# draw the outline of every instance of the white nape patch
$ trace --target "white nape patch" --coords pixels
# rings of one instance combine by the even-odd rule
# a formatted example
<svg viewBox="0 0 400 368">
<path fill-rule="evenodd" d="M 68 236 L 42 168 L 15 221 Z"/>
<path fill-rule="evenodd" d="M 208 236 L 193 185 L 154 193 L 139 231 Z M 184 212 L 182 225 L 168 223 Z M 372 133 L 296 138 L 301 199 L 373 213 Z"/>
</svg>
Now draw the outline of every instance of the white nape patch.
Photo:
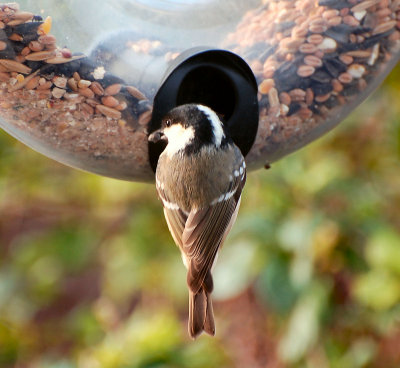
<svg viewBox="0 0 400 368">
<path fill-rule="evenodd" d="M 164 133 L 168 139 L 168 144 L 165 150 L 166 154 L 170 157 L 186 147 L 194 138 L 195 133 L 193 127 L 186 128 L 179 124 L 175 124 L 163 130 Z"/>
<path fill-rule="evenodd" d="M 211 109 L 203 105 L 198 105 L 198 109 L 204 113 L 208 118 L 211 123 L 213 131 L 214 137 L 214 142 L 217 147 L 219 147 L 225 135 L 222 127 L 222 123 L 216 113 Z"/>
</svg>

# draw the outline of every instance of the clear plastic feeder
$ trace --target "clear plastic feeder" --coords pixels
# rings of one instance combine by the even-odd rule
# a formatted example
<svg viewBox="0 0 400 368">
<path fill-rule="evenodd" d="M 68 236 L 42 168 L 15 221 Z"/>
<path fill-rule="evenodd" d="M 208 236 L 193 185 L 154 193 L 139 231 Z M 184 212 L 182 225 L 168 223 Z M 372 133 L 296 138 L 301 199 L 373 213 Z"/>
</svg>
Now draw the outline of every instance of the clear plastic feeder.
<svg viewBox="0 0 400 368">
<path fill-rule="evenodd" d="M 245 156 L 250 169 L 256 169 L 274 161 L 312 141 L 331 129 L 370 94 L 396 64 L 399 56 L 400 2 L 389 0 L 299 0 L 295 1 L 171 0 L 115 0 L 111 1 L 45 0 L 0 4 L 0 127 L 34 149 L 64 164 L 110 177 L 135 181 L 152 181 L 157 160 L 162 148 L 148 143 L 148 134 L 158 128 L 163 115 L 177 105 L 192 102 L 208 105 L 223 118 L 234 140 Z"/>
</svg>

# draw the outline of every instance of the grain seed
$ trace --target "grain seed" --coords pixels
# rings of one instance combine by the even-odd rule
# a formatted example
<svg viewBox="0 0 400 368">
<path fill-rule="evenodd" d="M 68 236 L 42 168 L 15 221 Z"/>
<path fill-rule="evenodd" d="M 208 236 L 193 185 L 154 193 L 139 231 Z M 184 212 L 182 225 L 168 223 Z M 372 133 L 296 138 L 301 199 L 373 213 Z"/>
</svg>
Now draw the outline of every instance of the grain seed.
<svg viewBox="0 0 400 368">
<path fill-rule="evenodd" d="M 150 110 L 148 110 L 140 115 L 138 120 L 138 124 L 142 126 L 147 126 L 151 119 L 152 115 L 152 111 Z"/>
<path fill-rule="evenodd" d="M 126 89 L 130 95 L 131 95 L 137 99 L 140 100 L 146 100 L 146 96 L 136 88 L 132 86 L 127 86 Z"/>
<path fill-rule="evenodd" d="M 353 57 L 347 54 L 342 54 L 339 56 L 339 60 L 344 63 L 344 64 L 349 65 L 352 63 L 353 63 Z"/>
<path fill-rule="evenodd" d="M 46 60 L 46 63 L 51 64 L 62 64 L 67 63 L 84 58 L 87 56 L 81 55 L 77 55 L 75 56 L 70 57 L 72 58 L 58 57 L 57 57 L 49 59 Z"/>
<path fill-rule="evenodd" d="M 55 56 L 55 52 L 53 51 L 41 51 L 37 52 L 34 52 L 29 54 L 25 56 L 26 60 L 35 61 L 41 61 L 49 59 L 54 57 Z"/>
<path fill-rule="evenodd" d="M 20 35 L 16 33 L 12 33 L 8 38 L 9 40 L 19 42 L 23 41 L 23 37 Z"/>
<path fill-rule="evenodd" d="M 322 35 L 320 34 L 311 34 L 307 39 L 307 41 L 308 43 L 317 45 L 321 43 L 322 43 L 323 39 L 324 39 Z"/>
<path fill-rule="evenodd" d="M 314 93 L 311 88 L 307 88 L 306 91 L 305 98 L 305 102 L 307 105 L 311 105 L 313 103 L 314 97 Z"/>
<path fill-rule="evenodd" d="M 26 83 L 25 89 L 26 88 L 28 90 L 32 90 L 38 87 L 39 85 L 40 76 L 36 76 Z"/>
<path fill-rule="evenodd" d="M 306 57 L 305 55 L 304 62 L 305 64 L 316 68 L 321 67 L 323 64 L 322 60 L 319 58 L 313 55 L 307 55 Z"/>
<path fill-rule="evenodd" d="M 115 95 L 119 93 L 122 87 L 122 85 L 117 83 L 118 84 L 113 84 L 105 88 L 105 95 L 111 95 L 111 96 Z"/>
<path fill-rule="evenodd" d="M 368 65 L 373 66 L 378 58 L 379 54 L 380 45 L 379 44 L 375 44 L 373 48 L 369 59 L 368 61 Z"/>
<path fill-rule="evenodd" d="M 344 73 L 343 73 L 339 75 L 338 79 L 341 83 L 346 84 L 351 83 L 353 79 L 352 75 L 346 72 Z"/>
<path fill-rule="evenodd" d="M 64 89 L 67 87 L 67 78 L 58 76 L 55 76 L 52 80 L 52 81 L 56 87 Z"/>
<path fill-rule="evenodd" d="M 94 98 L 95 96 L 94 92 L 89 88 L 79 88 L 79 94 L 88 98 Z"/>
<path fill-rule="evenodd" d="M 41 44 L 45 45 L 54 44 L 56 43 L 56 39 L 55 36 L 46 34 L 44 35 L 39 36 L 38 40 Z"/>
<path fill-rule="evenodd" d="M 367 13 L 367 11 L 365 10 L 360 10 L 362 11 L 354 12 L 353 14 L 354 18 L 359 21 L 360 21 L 364 18 Z"/>
<path fill-rule="evenodd" d="M 397 23 L 397 21 L 393 20 L 391 21 L 390 21 L 380 24 L 374 28 L 373 33 L 373 35 L 375 35 L 387 32 L 388 31 L 395 27 Z"/>
<path fill-rule="evenodd" d="M 371 54 L 371 51 L 369 50 L 357 50 L 353 51 L 350 51 L 345 54 L 352 57 L 361 58 L 369 58 Z"/>
<path fill-rule="evenodd" d="M 290 96 L 287 92 L 283 92 L 279 94 L 279 99 L 281 103 L 286 105 L 289 106 L 291 102 L 291 100 Z"/>
<path fill-rule="evenodd" d="M 271 79 L 264 79 L 259 86 L 259 92 L 264 95 L 267 95 L 272 87 L 274 86 L 274 80 L 270 78 Z"/>
<path fill-rule="evenodd" d="M 334 39 L 327 37 L 325 37 L 323 41 L 318 46 L 319 49 L 325 52 L 331 52 L 335 51 L 337 47 L 337 43 Z"/>
<path fill-rule="evenodd" d="M 271 107 L 277 106 L 281 103 L 279 103 L 278 93 L 276 88 L 272 87 L 269 91 L 268 93 L 268 97 L 269 103 Z"/>
<path fill-rule="evenodd" d="M 117 99 L 112 96 L 104 96 L 106 97 L 102 97 L 101 102 L 102 100 L 102 104 L 109 107 L 114 108 L 119 105 L 119 101 Z"/>
<path fill-rule="evenodd" d="M 96 112 L 100 113 L 110 118 L 115 119 L 120 119 L 122 115 L 121 112 L 115 109 L 114 109 L 100 104 L 96 106 Z"/>
<path fill-rule="evenodd" d="M 19 12 L 14 13 L 12 17 L 13 19 L 17 20 L 21 20 L 24 22 L 26 22 L 32 19 L 34 15 L 33 13 L 21 11 L 17 11 Z M 10 25 L 10 22 L 7 24 Z"/>
<path fill-rule="evenodd" d="M 50 81 L 46 81 L 42 84 L 41 85 L 41 80 L 39 80 L 39 84 L 36 89 L 42 91 L 49 90 L 53 85 L 54 84 Z"/>
<path fill-rule="evenodd" d="M 83 79 L 79 80 L 77 85 L 78 85 L 79 88 L 86 88 L 90 87 L 92 82 L 88 80 L 84 80 Z"/>
<path fill-rule="evenodd" d="M 305 99 L 306 93 L 304 90 L 297 88 L 292 90 L 289 92 L 290 98 L 291 96 L 292 101 L 297 101 L 297 102 L 306 100 Z"/>
<path fill-rule="evenodd" d="M 298 75 L 303 78 L 308 77 L 315 73 L 315 69 L 313 66 L 307 65 L 302 65 L 298 68 L 297 72 L 297 76 Z"/>
<path fill-rule="evenodd" d="M 369 8 L 379 3 L 380 0 L 366 0 L 354 6 L 350 9 L 353 13 L 368 9 Z"/>
<path fill-rule="evenodd" d="M 360 64 L 351 64 L 347 70 L 347 74 L 348 72 L 352 77 L 357 79 L 362 77 L 364 74 L 366 70 L 364 66 Z"/>
<path fill-rule="evenodd" d="M 340 81 L 336 79 L 333 79 L 331 82 L 333 89 L 334 92 L 338 93 L 342 92 L 344 87 L 343 87 L 342 83 L 338 82 Z"/>
<path fill-rule="evenodd" d="M 86 103 L 81 103 L 80 106 L 82 111 L 83 111 L 89 114 L 89 115 L 93 115 L 95 111 L 94 108 Z"/>
<path fill-rule="evenodd" d="M 359 26 L 359 21 L 354 17 L 350 15 L 346 15 L 348 16 L 343 17 L 343 23 L 352 27 L 355 27 Z"/>
<path fill-rule="evenodd" d="M 65 89 L 61 89 L 61 88 L 56 87 L 52 89 L 52 96 L 57 99 L 60 99 L 65 95 L 66 91 Z"/>
<path fill-rule="evenodd" d="M 124 101 L 123 101 L 119 103 L 120 104 L 116 106 L 115 109 L 119 110 L 117 111 L 122 111 L 126 109 L 128 106 L 126 102 Z"/>
<path fill-rule="evenodd" d="M 28 74 L 31 73 L 31 68 L 30 68 L 23 64 L 19 62 L 13 60 L 5 59 L 0 59 L 0 65 L 6 68 L 7 70 L 11 72 L 15 72 L 24 74 Z"/>
<path fill-rule="evenodd" d="M 303 43 L 305 44 L 300 45 L 299 50 L 302 53 L 311 54 L 317 51 L 317 46 L 313 44 L 307 43 Z"/>
<path fill-rule="evenodd" d="M 33 52 L 43 51 L 42 50 L 44 49 L 44 45 L 37 41 L 31 41 L 28 46 Z"/>
<path fill-rule="evenodd" d="M 36 71 L 25 78 L 25 76 L 22 80 L 22 78 L 18 78 L 18 76 L 16 76 L 16 79 L 17 83 L 16 83 L 10 88 L 10 92 L 14 92 L 23 88 L 34 78 L 35 78 L 39 71 Z"/>
<path fill-rule="evenodd" d="M 73 78 L 69 78 L 67 82 L 68 87 L 75 92 L 78 92 L 78 88 L 77 81 Z"/>
<path fill-rule="evenodd" d="M 92 82 L 90 87 L 95 94 L 99 96 L 103 96 L 105 92 L 104 89 L 100 83 L 96 81 Z"/>
</svg>

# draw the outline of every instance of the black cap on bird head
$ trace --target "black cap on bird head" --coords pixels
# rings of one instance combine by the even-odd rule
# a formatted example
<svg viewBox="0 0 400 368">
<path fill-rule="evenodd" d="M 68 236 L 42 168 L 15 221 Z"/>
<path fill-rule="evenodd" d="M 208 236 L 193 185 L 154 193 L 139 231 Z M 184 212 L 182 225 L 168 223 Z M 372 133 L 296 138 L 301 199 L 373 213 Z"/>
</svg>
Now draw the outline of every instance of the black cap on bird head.
<svg viewBox="0 0 400 368">
<path fill-rule="evenodd" d="M 227 135 L 223 124 L 217 114 L 211 109 L 205 106 L 196 104 L 185 104 L 177 107 L 168 112 L 162 120 L 162 125 L 160 129 L 152 133 L 149 137 L 149 141 L 153 142 L 157 142 L 161 140 L 166 140 L 170 143 L 176 145 L 178 152 L 178 148 L 183 149 L 189 154 L 198 152 L 203 146 L 213 146 L 218 148 L 230 141 Z"/>
</svg>

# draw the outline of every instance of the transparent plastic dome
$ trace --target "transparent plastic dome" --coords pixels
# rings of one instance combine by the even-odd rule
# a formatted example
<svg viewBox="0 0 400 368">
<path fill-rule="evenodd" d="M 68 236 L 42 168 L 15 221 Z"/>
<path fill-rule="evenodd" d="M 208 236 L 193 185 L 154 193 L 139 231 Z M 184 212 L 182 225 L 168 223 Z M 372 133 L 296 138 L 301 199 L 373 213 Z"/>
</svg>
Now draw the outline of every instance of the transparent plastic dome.
<svg viewBox="0 0 400 368">
<path fill-rule="evenodd" d="M 149 145 L 146 137 L 157 128 L 163 115 L 174 106 L 191 102 L 206 104 L 220 114 L 251 169 L 262 167 L 307 144 L 332 128 L 371 93 L 397 62 L 399 55 L 400 2 L 390 0 L 299 0 L 295 1 L 249 0 L 245 1 L 221 0 L 58 0 L 28 0 L 17 3 L 1 3 L 0 12 L 0 127 L 34 149 L 65 164 L 102 175 L 133 181 L 152 181 L 160 147 Z"/>
</svg>

